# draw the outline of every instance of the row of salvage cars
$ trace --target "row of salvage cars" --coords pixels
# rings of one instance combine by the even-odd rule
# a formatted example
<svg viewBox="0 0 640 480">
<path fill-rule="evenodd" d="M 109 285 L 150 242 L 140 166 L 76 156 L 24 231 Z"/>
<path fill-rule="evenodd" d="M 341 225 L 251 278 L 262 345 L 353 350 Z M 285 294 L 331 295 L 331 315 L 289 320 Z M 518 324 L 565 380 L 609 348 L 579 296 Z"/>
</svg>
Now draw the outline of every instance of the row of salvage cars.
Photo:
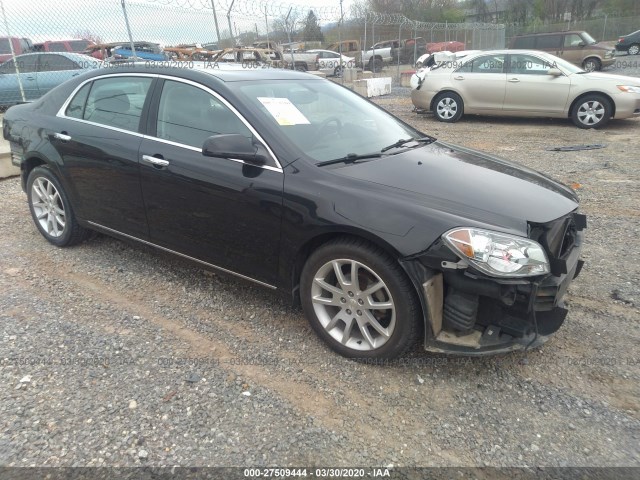
<svg viewBox="0 0 640 480">
<path fill-rule="evenodd" d="M 570 118 L 578 128 L 601 128 L 613 118 L 622 119 L 640 115 L 640 79 L 636 78 L 598 72 L 588 72 L 569 62 L 545 52 L 528 50 L 496 50 L 492 51 L 474 51 L 444 52 L 422 57 L 419 70 L 411 77 L 411 100 L 418 112 L 432 112 L 441 122 L 456 122 L 465 114 L 537 117 Z"/>
</svg>

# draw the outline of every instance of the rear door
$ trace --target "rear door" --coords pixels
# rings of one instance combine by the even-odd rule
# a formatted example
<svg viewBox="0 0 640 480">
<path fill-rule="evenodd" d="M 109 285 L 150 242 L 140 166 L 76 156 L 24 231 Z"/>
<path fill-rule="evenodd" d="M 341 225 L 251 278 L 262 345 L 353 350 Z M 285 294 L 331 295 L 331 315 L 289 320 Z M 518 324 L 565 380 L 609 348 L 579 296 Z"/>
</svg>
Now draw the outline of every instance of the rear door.
<svg viewBox="0 0 640 480">
<path fill-rule="evenodd" d="M 205 87 L 176 80 L 164 80 L 160 96 L 156 94 L 149 119 L 148 135 L 144 138 L 140 147 L 141 184 L 147 213 L 151 241 L 155 244 L 235 273 L 270 285 L 275 281 L 277 273 L 284 174 L 274 158 L 263 166 L 255 166 L 236 159 L 207 157 L 202 154 L 202 145 L 208 137 L 217 134 L 240 134 L 260 142 L 253 132 L 220 96 Z"/>
<path fill-rule="evenodd" d="M 82 67 L 72 60 L 62 55 L 44 53 L 39 55 L 37 78 L 37 83 L 40 97 L 49 91 L 67 80 L 79 75 L 83 72 Z"/>
<path fill-rule="evenodd" d="M 472 60 L 466 62 L 451 75 L 451 83 L 454 89 L 460 93 L 463 99 L 465 110 L 501 110 L 503 106 L 506 86 L 505 59 L 505 54 L 481 55 Z"/>
<path fill-rule="evenodd" d="M 154 81 L 153 76 L 125 74 L 117 74 L 102 77 L 84 84 L 62 108 L 56 119 L 55 129 L 47 133 L 53 145 L 62 157 L 64 165 L 61 170 L 71 192 L 73 205 L 79 217 L 103 227 L 146 240 L 148 232 L 139 179 L 138 151 L 143 137 L 140 128 L 148 94 Z"/>
</svg>

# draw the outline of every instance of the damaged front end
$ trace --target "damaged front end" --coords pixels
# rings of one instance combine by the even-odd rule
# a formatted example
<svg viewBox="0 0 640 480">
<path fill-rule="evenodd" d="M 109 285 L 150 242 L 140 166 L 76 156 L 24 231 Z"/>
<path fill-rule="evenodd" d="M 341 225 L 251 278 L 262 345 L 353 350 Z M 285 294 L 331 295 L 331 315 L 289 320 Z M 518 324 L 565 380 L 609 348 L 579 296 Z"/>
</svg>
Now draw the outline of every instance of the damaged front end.
<svg viewBox="0 0 640 480">
<path fill-rule="evenodd" d="M 584 263 L 580 258 L 587 217 L 576 212 L 544 224 L 529 223 L 528 239 L 521 239 L 520 250 L 510 245 L 505 247 L 506 240 L 513 239 L 518 247 L 517 238 L 497 233 L 498 241 L 488 246 L 485 231 L 474 229 L 454 229 L 453 236 L 445 234 L 425 251 L 402 260 L 401 264 L 419 290 L 425 316 L 425 349 L 433 352 L 478 355 L 505 352 L 539 346 L 564 323 L 567 312 L 562 299 L 571 281 L 578 276 Z M 465 241 L 459 230 L 474 230 L 481 238 Z M 502 270 L 517 270 L 512 274 L 487 267 L 482 263 L 487 257 L 486 251 L 490 251 L 488 266 L 492 261 Z M 502 243 L 503 250 L 495 249 L 495 243 Z M 528 244 L 535 245 L 539 251 L 532 247 L 530 256 Z M 520 252 L 524 252 L 521 258 L 516 258 Z M 505 260 L 512 262 L 504 267 Z"/>
</svg>

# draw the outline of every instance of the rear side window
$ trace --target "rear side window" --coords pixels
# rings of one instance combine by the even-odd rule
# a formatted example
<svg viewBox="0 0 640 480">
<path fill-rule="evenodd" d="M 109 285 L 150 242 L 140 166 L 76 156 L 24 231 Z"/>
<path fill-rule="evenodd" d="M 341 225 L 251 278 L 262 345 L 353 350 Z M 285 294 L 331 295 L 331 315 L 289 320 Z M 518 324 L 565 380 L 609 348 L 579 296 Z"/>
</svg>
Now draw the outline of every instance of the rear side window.
<svg viewBox="0 0 640 480">
<path fill-rule="evenodd" d="M 560 47 L 563 35 L 542 35 L 537 37 L 537 40 L 535 48 L 538 49 L 555 49 Z"/>
<path fill-rule="evenodd" d="M 58 71 L 71 70 L 80 69 L 79 65 L 70 59 L 66 57 L 60 55 L 56 55 L 42 54 L 40 56 L 40 60 L 38 68 L 38 72 L 49 72 Z"/>
<path fill-rule="evenodd" d="M 516 49 L 533 49 L 535 45 L 535 37 L 517 37 L 514 42 L 513 44 L 513 48 Z"/>
<path fill-rule="evenodd" d="M 94 81 L 88 96 L 82 119 L 89 121 L 130 131 L 137 132 L 145 100 L 152 82 L 152 78 L 138 77 L 113 77 Z"/>
<path fill-rule="evenodd" d="M 69 104 L 65 112 L 66 116 L 74 118 L 82 119 L 86 103 L 87 98 L 91 87 L 91 82 L 89 82 L 80 89 L 73 98 Z"/>
</svg>

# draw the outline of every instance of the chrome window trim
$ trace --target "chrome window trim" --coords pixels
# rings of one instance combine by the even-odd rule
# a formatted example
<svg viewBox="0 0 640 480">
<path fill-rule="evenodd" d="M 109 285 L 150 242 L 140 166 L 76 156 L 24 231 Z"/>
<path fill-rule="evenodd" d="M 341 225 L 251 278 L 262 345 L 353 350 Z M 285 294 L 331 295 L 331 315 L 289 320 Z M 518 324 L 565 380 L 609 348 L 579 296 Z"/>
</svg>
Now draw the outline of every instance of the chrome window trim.
<svg viewBox="0 0 640 480">
<path fill-rule="evenodd" d="M 267 143 L 248 121 L 224 98 L 210 88 L 196 82 L 190 80 L 163 74 L 133 73 L 115 73 L 109 74 L 101 75 L 87 79 L 77 86 L 65 101 L 57 113 L 57 117 L 68 119 L 91 125 L 105 128 L 123 133 L 127 133 L 141 138 L 153 140 L 194 151 L 201 152 L 201 149 L 188 145 L 177 142 L 174 142 L 160 138 L 114 127 L 82 119 L 66 116 L 65 112 L 69 104 L 81 88 L 89 82 L 105 78 L 120 77 L 137 77 L 158 78 L 185 83 L 203 90 L 212 95 L 221 102 L 235 114 L 240 120 L 264 146 L 274 161 L 276 166 L 264 165 L 257 165 L 238 159 L 227 158 L 228 160 L 267 170 L 283 173 L 283 169 L 277 157 Z"/>
<path fill-rule="evenodd" d="M 224 268 L 190 256 L 170 249 L 139 238 L 102 225 L 88 220 L 87 223 L 93 226 L 104 230 L 153 247 L 182 257 L 196 262 L 223 272 L 233 275 L 258 284 L 271 289 L 275 290 L 278 288 L 272 285 Z"/>
</svg>

